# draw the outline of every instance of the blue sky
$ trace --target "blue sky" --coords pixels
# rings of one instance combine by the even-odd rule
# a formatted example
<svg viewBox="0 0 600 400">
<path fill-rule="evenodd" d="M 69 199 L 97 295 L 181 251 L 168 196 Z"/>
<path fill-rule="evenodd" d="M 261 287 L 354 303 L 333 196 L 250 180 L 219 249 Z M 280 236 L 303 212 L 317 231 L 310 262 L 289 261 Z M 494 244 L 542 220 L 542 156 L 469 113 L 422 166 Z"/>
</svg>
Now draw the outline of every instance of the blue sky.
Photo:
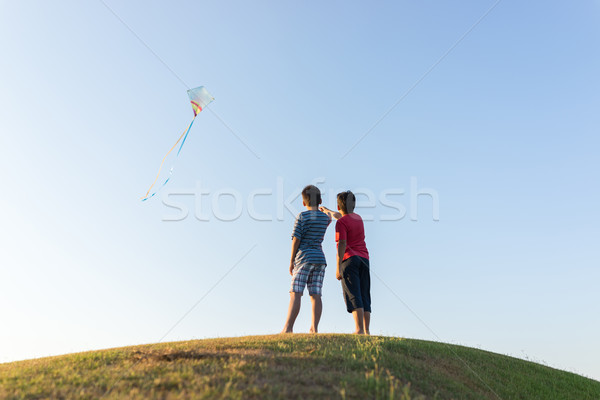
<svg viewBox="0 0 600 400">
<path fill-rule="evenodd" d="M 364 216 L 373 272 L 373 333 L 457 343 L 538 361 L 600 379 L 598 338 L 600 334 L 599 254 L 599 77 L 600 1 L 524 3 L 502 0 L 450 53 L 446 53 L 496 2 L 467 1 L 457 5 L 440 2 L 383 2 L 376 5 L 357 2 L 228 2 L 113 2 L 105 2 L 145 45 L 100 1 L 37 2 L 0 2 L 0 164 L 3 170 L 0 269 L 0 362 L 77 351 L 152 342 L 195 338 L 275 333 L 282 329 L 288 302 L 290 238 L 294 215 L 302 207 L 295 195 L 306 184 L 317 181 L 330 208 L 336 191 L 350 189 L 362 193 L 358 212 Z M 204 84 L 216 99 L 197 119 L 175 166 L 172 181 L 151 201 L 141 202 L 162 158 L 193 117 L 185 90 Z M 330 264 L 324 285 L 322 332 L 350 332 L 352 328 L 333 269 L 335 258 L 332 227 L 325 237 L 324 250 Z M 411 220 L 411 197 L 421 190 L 437 194 L 439 219 L 435 222 L 432 197 L 417 196 L 418 218 Z M 308 332 L 310 312 L 305 302 L 295 330 Z M 380 201 L 400 203 L 406 215 Z M 254 212 L 270 218 L 257 222 Z M 171 330 L 195 303 L 196 307 Z M 209 193 L 192 195 L 198 188 Z"/>
</svg>

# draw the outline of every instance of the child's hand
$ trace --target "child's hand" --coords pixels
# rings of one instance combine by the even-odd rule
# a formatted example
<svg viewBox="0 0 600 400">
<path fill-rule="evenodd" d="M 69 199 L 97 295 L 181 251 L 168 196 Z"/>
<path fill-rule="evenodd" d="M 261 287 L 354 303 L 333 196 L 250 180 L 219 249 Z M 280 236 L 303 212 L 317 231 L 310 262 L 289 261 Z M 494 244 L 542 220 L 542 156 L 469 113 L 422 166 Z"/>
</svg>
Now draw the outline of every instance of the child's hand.
<svg viewBox="0 0 600 400">
<path fill-rule="evenodd" d="M 294 276 L 293 275 L 293 273 L 294 265 L 293 260 L 292 262 L 291 260 L 289 269 L 290 275 Z"/>
<path fill-rule="evenodd" d="M 338 212 L 335 212 L 323 206 L 319 207 L 319 210 L 329 216 L 329 217 L 337 220 L 341 218 L 342 216 L 343 215 Z"/>
<path fill-rule="evenodd" d="M 342 274 L 341 276 L 340 271 L 338 267 L 336 270 L 336 278 L 337 280 L 341 280 L 342 278 Z"/>
</svg>

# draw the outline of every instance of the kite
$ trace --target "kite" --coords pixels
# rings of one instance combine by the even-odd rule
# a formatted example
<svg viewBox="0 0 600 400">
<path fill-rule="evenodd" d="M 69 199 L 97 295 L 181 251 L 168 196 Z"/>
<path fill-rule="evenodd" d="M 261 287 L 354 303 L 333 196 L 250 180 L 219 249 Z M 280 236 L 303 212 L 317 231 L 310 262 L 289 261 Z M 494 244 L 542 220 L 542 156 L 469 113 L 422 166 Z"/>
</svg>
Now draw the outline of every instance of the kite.
<svg viewBox="0 0 600 400">
<path fill-rule="evenodd" d="M 156 189 L 156 191 L 151 194 L 149 194 L 159 177 L 166 158 L 177 145 L 181 142 L 178 150 L 176 156 L 178 156 L 186 140 L 194 121 L 197 116 L 207 105 L 211 103 L 214 99 L 210 93 L 206 90 L 204 86 L 201 86 L 187 91 L 194 113 L 194 117 L 189 125 L 163 159 L 159 168 L 157 176 L 145 195 L 142 199 L 142 202 L 154 196 L 170 179 L 173 171 L 173 167 L 170 169 L 168 178 L 164 181 L 162 185 Z"/>
</svg>

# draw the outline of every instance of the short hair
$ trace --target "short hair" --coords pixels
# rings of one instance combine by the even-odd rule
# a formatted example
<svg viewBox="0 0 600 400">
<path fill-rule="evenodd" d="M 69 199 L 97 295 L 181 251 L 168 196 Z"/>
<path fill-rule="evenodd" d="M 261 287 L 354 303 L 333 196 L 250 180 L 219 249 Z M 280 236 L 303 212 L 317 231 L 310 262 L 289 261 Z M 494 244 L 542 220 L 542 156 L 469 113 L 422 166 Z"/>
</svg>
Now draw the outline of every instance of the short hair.
<svg viewBox="0 0 600 400">
<path fill-rule="evenodd" d="M 302 196 L 303 200 L 307 205 L 312 207 L 320 205 L 322 203 L 321 192 L 316 186 L 312 185 L 307 185 L 302 191 Z"/>
<path fill-rule="evenodd" d="M 340 210 L 347 214 L 352 213 L 355 207 L 356 201 L 355 195 L 349 190 L 348 191 L 342 192 L 337 194 L 337 203 Z"/>
</svg>

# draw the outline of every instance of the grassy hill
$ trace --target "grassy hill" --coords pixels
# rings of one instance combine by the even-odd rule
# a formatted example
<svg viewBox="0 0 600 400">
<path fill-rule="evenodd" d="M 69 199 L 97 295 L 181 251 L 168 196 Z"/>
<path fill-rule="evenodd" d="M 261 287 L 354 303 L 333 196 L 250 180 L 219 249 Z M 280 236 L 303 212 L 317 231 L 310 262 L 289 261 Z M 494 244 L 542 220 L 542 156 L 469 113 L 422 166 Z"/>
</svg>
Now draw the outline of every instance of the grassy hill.
<svg viewBox="0 0 600 400">
<path fill-rule="evenodd" d="M 363 337 L 325 334 L 309 335 L 296 334 L 187 341 L 119 348 L 9 363 L 0 365 L 0 398 L 19 399 L 63 398 L 182 399 L 190 398 L 211 399 L 443 399 L 600 399 L 600 382 L 519 359 L 470 348 L 427 341 L 386 337 Z"/>
</svg>

